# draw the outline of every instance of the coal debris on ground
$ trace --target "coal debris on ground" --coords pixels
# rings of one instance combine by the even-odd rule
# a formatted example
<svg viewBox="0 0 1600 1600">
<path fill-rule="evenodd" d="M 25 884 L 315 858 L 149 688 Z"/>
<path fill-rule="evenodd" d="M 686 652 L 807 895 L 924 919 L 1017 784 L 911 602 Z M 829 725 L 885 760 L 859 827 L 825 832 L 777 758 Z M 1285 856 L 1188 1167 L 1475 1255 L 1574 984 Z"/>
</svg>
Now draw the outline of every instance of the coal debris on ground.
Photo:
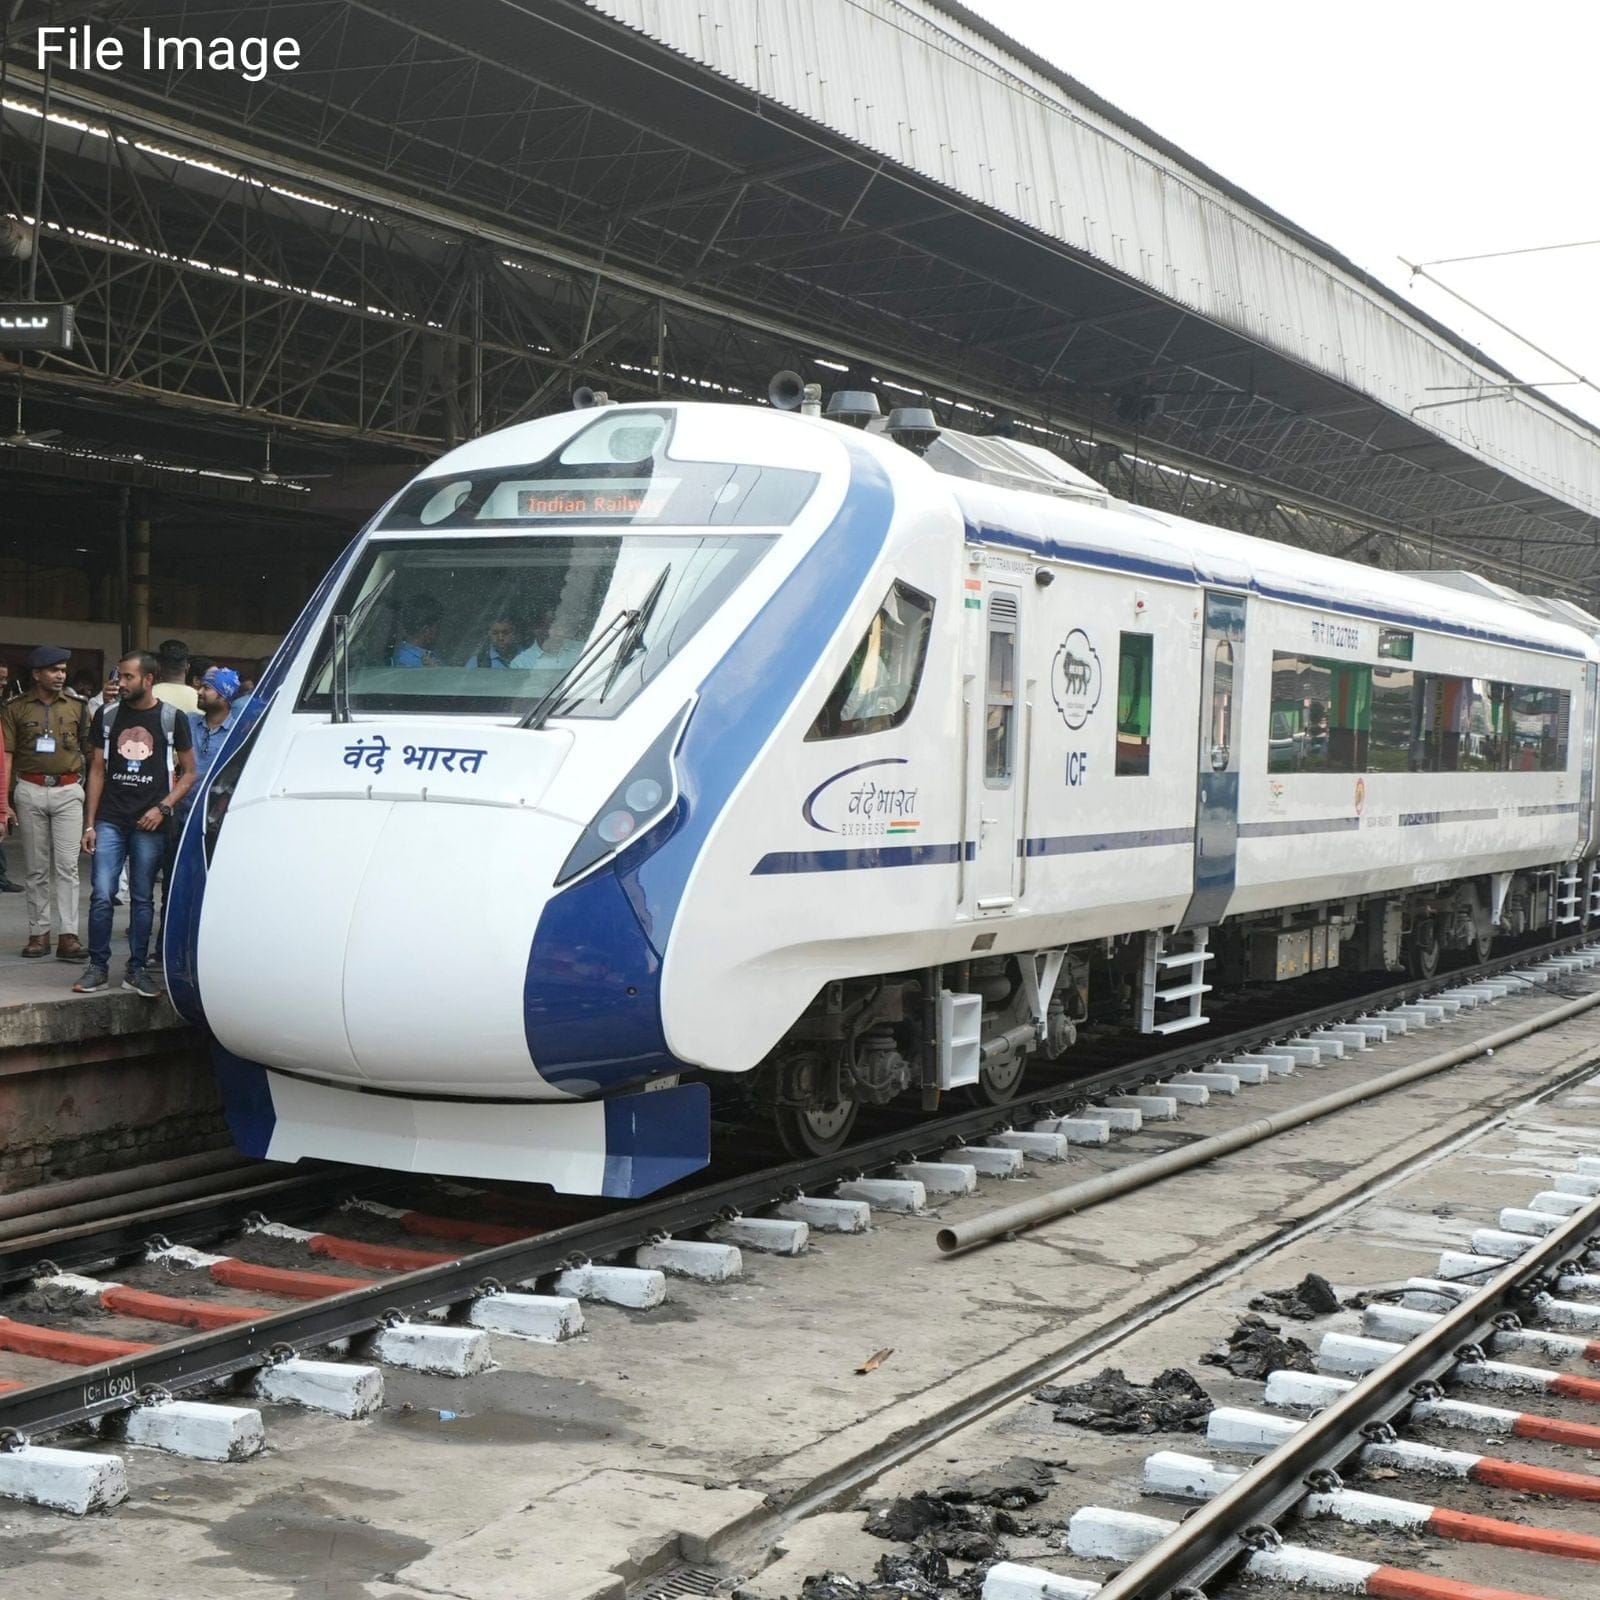
<svg viewBox="0 0 1600 1600">
<path fill-rule="evenodd" d="M 1223 1367 L 1237 1378 L 1263 1380 L 1272 1372 L 1282 1370 L 1313 1372 L 1317 1369 L 1312 1351 L 1305 1342 L 1292 1336 L 1285 1338 L 1280 1327 L 1266 1322 L 1258 1315 L 1246 1315 L 1228 1336 L 1225 1349 L 1204 1354 L 1199 1359 L 1202 1364 Z"/>
<path fill-rule="evenodd" d="M 998 1465 L 937 1490 L 937 1497 L 952 1505 L 977 1505 L 1012 1511 L 1020 1510 L 1043 1501 L 1056 1481 L 1054 1468 L 1051 1463 L 1030 1456 L 1014 1456 Z"/>
<path fill-rule="evenodd" d="M 1106 1368 L 1093 1378 L 1073 1386 L 1048 1385 L 1035 1392 L 1035 1398 L 1055 1406 L 1055 1420 L 1100 1432 L 1153 1434 L 1159 1432 L 1200 1431 L 1215 1404 L 1194 1377 L 1179 1367 L 1164 1370 L 1148 1386 L 1132 1383 L 1121 1369 Z"/>
<path fill-rule="evenodd" d="M 800 1600 L 979 1600 L 987 1565 L 952 1576 L 945 1556 L 931 1549 L 915 1548 L 908 1552 L 888 1552 L 878 1560 L 873 1578 L 859 1582 L 835 1571 L 807 1577 L 800 1593 Z"/>
<path fill-rule="evenodd" d="M 1307 1273 L 1300 1283 L 1289 1289 L 1266 1290 L 1251 1299 L 1249 1306 L 1252 1311 L 1264 1312 L 1298 1321 L 1311 1321 L 1339 1310 L 1341 1303 L 1338 1296 L 1326 1279 L 1315 1273 Z"/>
</svg>

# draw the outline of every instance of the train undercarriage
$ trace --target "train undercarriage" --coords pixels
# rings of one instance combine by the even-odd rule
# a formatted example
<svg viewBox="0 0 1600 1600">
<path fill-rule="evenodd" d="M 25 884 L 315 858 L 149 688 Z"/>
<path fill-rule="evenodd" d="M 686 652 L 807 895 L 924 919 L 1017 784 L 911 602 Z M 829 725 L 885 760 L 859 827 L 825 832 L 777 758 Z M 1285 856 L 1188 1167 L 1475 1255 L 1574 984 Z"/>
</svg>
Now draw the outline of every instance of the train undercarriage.
<svg viewBox="0 0 1600 1600">
<path fill-rule="evenodd" d="M 1560 934 L 1600 923 L 1600 860 L 1418 886 L 1377 896 L 1284 908 L 1178 934 L 1162 930 L 1013 955 L 979 956 L 937 967 L 829 982 L 766 1061 L 734 1090 L 749 1110 L 772 1118 L 787 1149 L 797 1157 L 830 1153 L 846 1143 L 862 1107 L 918 1100 L 926 1111 L 953 1095 L 976 1104 L 1003 1105 L 1017 1094 L 1030 1059 L 1060 1060 L 1089 1024 L 1163 1035 L 1209 1022 L 1202 1005 L 1250 987 L 1287 981 L 1330 969 L 1428 977 L 1450 964 L 1487 959 L 1496 945 L 1536 933 Z"/>
</svg>

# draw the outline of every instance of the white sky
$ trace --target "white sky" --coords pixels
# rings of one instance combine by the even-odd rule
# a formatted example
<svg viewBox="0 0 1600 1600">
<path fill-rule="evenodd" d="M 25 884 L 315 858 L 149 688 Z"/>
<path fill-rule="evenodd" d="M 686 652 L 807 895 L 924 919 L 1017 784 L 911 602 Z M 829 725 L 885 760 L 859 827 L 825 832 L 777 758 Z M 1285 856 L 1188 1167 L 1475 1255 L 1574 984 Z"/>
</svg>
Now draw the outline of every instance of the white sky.
<svg viewBox="0 0 1600 1600">
<path fill-rule="evenodd" d="M 1412 262 L 1600 238 L 1600 172 L 1596 172 L 1600 10 L 1595 0 L 1341 0 L 1337 7 L 1291 0 L 1136 0 L 966 0 L 992 23 L 1400 292 L 1529 382 L 1572 377 L 1422 279 L 1411 282 L 1398 256 Z M 1499 261 L 1430 268 L 1444 283 L 1600 385 L 1599 244 Z M 1600 424 L 1600 393 L 1591 387 L 1551 387 L 1549 397 Z"/>
</svg>

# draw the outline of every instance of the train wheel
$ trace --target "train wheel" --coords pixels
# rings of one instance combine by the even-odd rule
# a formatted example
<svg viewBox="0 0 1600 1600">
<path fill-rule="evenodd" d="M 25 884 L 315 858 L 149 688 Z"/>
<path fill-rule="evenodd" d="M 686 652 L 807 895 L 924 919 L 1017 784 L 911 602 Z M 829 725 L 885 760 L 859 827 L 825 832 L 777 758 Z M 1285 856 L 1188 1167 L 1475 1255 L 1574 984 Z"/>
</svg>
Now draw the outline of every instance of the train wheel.
<svg viewBox="0 0 1600 1600">
<path fill-rule="evenodd" d="M 844 1145 L 857 1119 L 859 1103 L 845 1099 L 834 1106 L 804 1108 L 781 1106 L 775 1108 L 774 1115 L 781 1142 L 792 1157 L 801 1158 L 834 1154 Z"/>
<path fill-rule="evenodd" d="M 1435 975 L 1439 967 L 1440 951 L 1436 926 L 1432 918 L 1424 918 L 1414 924 L 1411 935 L 1406 947 L 1406 962 L 1412 978 L 1429 979 Z"/>
<path fill-rule="evenodd" d="M 1022 1081 L 1028 1058 L 1023 1052 L 1008 1057 L 997 1063 L 985 1063 L 981 1066 L 978 1082 L 965 1091 L 966 1097 L 975 1105 L 1001 1105 L 1013 1100 Z"/>
</svg>

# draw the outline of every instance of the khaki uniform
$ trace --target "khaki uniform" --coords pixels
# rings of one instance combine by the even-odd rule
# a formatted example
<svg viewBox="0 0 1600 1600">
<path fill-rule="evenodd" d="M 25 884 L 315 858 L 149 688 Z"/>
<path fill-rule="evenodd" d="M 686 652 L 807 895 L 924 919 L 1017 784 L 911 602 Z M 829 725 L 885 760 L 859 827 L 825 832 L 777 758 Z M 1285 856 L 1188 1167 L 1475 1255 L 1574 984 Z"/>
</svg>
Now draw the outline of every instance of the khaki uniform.
<svg viewBox="0 0 1600 1600">
<path fill-rule="evenodd" d="M 66 689 L 47 705 L 32 693 L 4 704 L 0 717 L 13 785 L 12 798 L 24 855 L 26 899 L 30 936 L 48 935 L 52 930 L 52 899 L 55 932 L 77 937 L 79 920 L 79 859 L 84 822 L 87 721 L 83 699 Z"/>
</svg>

